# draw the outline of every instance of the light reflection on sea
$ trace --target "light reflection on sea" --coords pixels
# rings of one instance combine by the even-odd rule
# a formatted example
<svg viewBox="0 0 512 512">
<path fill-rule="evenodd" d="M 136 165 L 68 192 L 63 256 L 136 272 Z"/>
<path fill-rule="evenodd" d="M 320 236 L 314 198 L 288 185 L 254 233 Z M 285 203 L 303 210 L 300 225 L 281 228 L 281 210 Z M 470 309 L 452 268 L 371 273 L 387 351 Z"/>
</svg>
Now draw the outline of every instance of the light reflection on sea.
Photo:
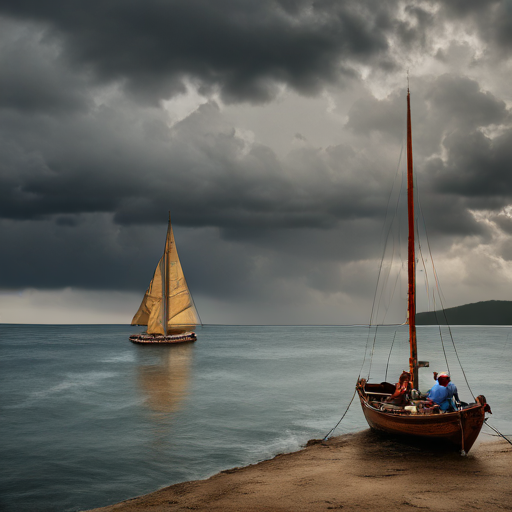
<svg viewBox="0 0 512 512">
<path fill-rule="evenodd" d="M 140 346 L 131 344 L 127 337 L 137 329 L 125 326 L 30 326 L 0 325 L 2 399 L 0 403 L 0 458 L 2 464 L 0 507 L 7 512 L 44 511 L 70 512 L 110 504 L 181 481 L 204 478 L 226 468 L 254 463 L 282 452 L 298 450 L 309 439 L 322 437 L 336 424 L 351 399 L 368 340 L 370 348 L 362 375 L 369 369 L 369 354 L 373 351 L 372 380 L 384 380 L 387 358 L 392 348 L 387 380 L 393 381 L 408 364 L 407 327 L 381 327 L 373 350 L 373 332 L 366 327 L 330 327 L 206 326 L 199 330 L 197 343 L 177 346 Z M 509 327 L 452 327 L 458 353 L 453 350 L 446 327 L 442 332 L 450 370 L 463 399 L 471 400 L 456 358 L 458 354 L 474 394 L 484 394 L 493 408 L 492 424 L 508 435 L 512 421 L 512 399 L 503 390 L 511 387 L 512 344 Z M 430 369 L 421 370 L 421 388 L 426 389 L 433 383 L 430 372 L 447 370 L 436 327 L 418 327 L 419 359 L 430 361 Z M 335 434 L 367 428 L 359 404 L 355 402 Z"/>
</svg>

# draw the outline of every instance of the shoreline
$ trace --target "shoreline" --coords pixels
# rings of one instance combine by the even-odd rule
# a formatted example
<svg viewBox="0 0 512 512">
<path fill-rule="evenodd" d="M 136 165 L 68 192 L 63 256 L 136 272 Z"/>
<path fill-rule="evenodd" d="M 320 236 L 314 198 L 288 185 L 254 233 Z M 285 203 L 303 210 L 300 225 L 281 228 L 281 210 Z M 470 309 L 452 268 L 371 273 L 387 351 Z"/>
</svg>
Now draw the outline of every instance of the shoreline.
<svg viewBox="0 0 512 512">
<path fill-rule="evenodd" d="M 378 512 L 387 510 L 410 511 L 415 508 L 436 511 L 492 510 L 497 509 L 512 510 L 512 447 L 504 440 L 478 441 L 466 458 L 457 453 L 422 447 L 417 444 L 403 444 L 368 430 L 342 435 L 325 441 L 311 440 L 303 449 L 244 467 L 236 467 L 219 472 L 207 479 L 179 483 L 111 505 L 93 509 L 85 512 L 155 512 L 189 510 L 220 512 L 249 512 L 276 511 L 311 512 L 331 510 Z"/>
</svg>

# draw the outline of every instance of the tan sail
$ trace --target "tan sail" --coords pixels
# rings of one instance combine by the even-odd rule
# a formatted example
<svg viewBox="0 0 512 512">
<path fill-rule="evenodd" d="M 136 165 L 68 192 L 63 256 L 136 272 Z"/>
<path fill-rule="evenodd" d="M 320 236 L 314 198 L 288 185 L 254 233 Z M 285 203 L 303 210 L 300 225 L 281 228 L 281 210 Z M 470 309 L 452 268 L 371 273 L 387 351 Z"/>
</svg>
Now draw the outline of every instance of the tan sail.
<svg viewBox="0 0 512 512">
<path fill-rule="evenodd" d="M 178 333 L 188 331 L 194 328 L 200 321 L 189 291 L 181 265 L 175 243 L 173 231 L 171 223 L 169 222 L 166 244 L 167 273 L 167 329 L 168 333 Z"/>
<path fill-rule="evenodd" d="M 131 323 L 133 325 L 144 325 L 148 326 L 147 332 L 151 334 L 166 334 L 164 323 L 164 312 L 163 291 L 164 287 L 163 276 L 164 257 L 163 255 L 158 264 L 151 282 L 145 294 L 141 304 Z"/>
<path fill-rule="evenodd" d="M 201 323 L 186 282 L 176 248 L 172 226 L 169 217 L 169 222 L 164 254 L 158 264 L 151 282 L 145 294 L 141 304 L 131 323 L 133 325 L 147 325 L 147 333 L 151 335 L 158 335 L 179 334 L 192 330 Z"/>
</svg>

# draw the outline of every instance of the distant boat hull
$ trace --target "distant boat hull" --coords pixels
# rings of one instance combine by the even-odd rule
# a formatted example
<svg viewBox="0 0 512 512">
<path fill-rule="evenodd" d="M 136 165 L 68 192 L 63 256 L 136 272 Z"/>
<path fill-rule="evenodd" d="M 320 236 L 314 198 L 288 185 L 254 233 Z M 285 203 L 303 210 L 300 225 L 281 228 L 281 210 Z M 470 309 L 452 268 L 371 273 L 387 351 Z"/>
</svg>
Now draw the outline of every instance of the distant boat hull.
<svg viewBox="0 0 512 512">
<path fill-rule="evenodd" d="M 395 387 L 388 383 L 376 384 L 366 384 L 362 379 L 356 388 L 359 396 L 364 415 L 370 427 L 374 430 L 397 436 L 404 436 L 431 441 L 435 444 L 447 444 L 458 450 L 468 453 L 477 438 L 483 425 L 485 417 L 485 398 L 481 395 L 477 397 L 477 403 L 470 405 L 459 411 L 439 414 L 424 414 L 412 415 L 401 412 L 382 411 L 372 404 L 376 396 L 387 394 L 390 386 Z M 373 400 L 369 399 L 375 393 Z"/>
<path fill-rule="evenodd" d="M 131 335 L 129 338 L 131 342 L 141 344 L 171 344 L 184 343 L 195 342 L 197 339 L 195 332 L 187 332 L 182 334 L 164 335 L 138 334 Z"/>
</svg>

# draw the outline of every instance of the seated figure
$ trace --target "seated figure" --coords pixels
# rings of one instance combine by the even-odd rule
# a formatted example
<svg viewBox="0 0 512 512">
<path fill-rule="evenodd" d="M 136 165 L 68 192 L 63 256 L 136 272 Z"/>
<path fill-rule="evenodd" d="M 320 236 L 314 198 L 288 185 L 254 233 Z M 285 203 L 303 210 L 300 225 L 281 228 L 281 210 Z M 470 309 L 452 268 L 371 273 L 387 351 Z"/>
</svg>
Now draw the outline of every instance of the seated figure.
<svg viewBox="0 0 512 512">
<path fill-rule="evenodd" d="M 450 382 L 450 378 L 448 374 L 442 372 L 438 377 L 435 385 L 428 391 L 427 395 L 427 399 L 431 401 L 435 404 L 439 406 L 440 410 L 445 412 L 451 409 L 453 409 L 452 398 L 454 395 L 453 391 L 448 389 L 448 385 Z M 457 391 L 455 387 L 455 394 Z M 435 373 L 434 376 L 438 376 Z"/>
<path fill-rule="evenodd" d="M 411 382 L 411 376 L 409 372 L 403 371 L 395 388 L 395 392 L 385 400 L 385 402 L 394 405 L 400 406 L 405 405 L 408 401 L 406 394 L 410 390 Z"/>
<path fill-rule="evenodd" d="M 438 381 L 439 376 L 441 378 L 445 377 L 448 379 L 448 383 L 446 387 L 448 391 L 449 398 L 454 398 L 456 402 L 460 402 L 459 396 L 458 395 L 458 391 L 456 386 L 451 380 L 450 374 L 447 372 L 443 372 L 439 374 L 437 372 L 433 372 L 434 380 Z"/>
</svg>

